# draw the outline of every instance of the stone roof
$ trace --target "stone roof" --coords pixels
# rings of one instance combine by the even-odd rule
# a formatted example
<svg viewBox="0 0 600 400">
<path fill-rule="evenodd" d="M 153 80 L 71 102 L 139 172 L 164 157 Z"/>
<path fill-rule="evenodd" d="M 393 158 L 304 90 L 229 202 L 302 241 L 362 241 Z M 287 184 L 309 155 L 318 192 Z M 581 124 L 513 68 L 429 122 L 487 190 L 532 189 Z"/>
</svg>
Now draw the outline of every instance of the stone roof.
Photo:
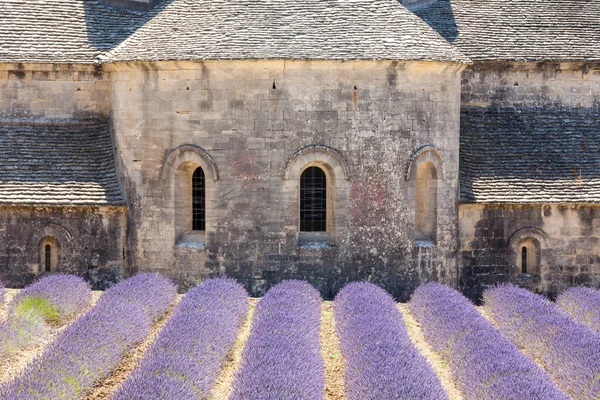
<svg viewBox="0 0 600 400">
<path fill-rule="evenodd" d="M 108 50 L 123 40 L 141 24 L 145 21 L 143 14 L 103 6 L 92 0 L 0 0 L 0 61 L 9 62 L 70 63 L 93 63 L 99 54 Z"/>
<path fill-rule="evenodd" d="M 37 122 L 26 120 L 0 120 L 0 205 L 19 205 L 84 206 L 117 205 L 125 204 L 117 177 L 111 139 L 106 121 L 89 121 Z"/>
<path fill-rule="evenodd" d="M 600 109 L 555 109 L 463 108 L 461 115 L 460 154 L 460 202 L 477 203 L 600 203 Z"/>
<path fill-rule="evenodd" d="M 440 0 L 430 6 L 415 10 L 416 14 L 420 16 L 444 37 L 474 61 L 492 61 L 496 60 L 519 61 L 600 61 L 600 0 Z"/>
<path fill-rule="evenodd" d="M 101 58 L 110 61 L 157 60 L 274 59 L 349 60 L 365 59 L 453 61 L 464 62 L 470 61 L 420 19 L 405 8 L 396 0 L 171 0 L 160 4 L 148 13 L 150 20 L 121 44 Z"/>
</svg>

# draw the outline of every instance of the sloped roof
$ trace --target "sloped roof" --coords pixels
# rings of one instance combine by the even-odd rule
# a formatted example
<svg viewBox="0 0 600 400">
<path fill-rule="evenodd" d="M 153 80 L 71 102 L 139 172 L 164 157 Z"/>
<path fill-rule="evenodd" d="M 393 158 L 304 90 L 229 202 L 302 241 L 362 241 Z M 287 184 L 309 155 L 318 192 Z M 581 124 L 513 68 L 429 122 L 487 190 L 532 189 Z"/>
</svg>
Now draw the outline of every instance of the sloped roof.
<svg viewBox="0 0 600 400">
<path fill-rule="evenodd" d="M 600 203 L 600 109 L 541 109 L 531 108 L 523 109 L 501 108 L 464 108 L 461 113 L 460 154 L 460 193 L 462 202 L 473 203 Z"/>
<path fill-rule="evenodd" d="M 600 0 L 440 0 L 432 5 L 414 11 L 444 37 L 474 61 L 506 60 L 511 61 L 600 61 Z"/>
<path fill-rule="evenodd" d="M 104 6 L 93 0 L 0 0 L 0 61 L 11 62 L 72 63 L 93 63 L 99 54 L 108 50 L 123 40 L 143 22 L 145 17 L 141 14 Z"/>
<path fill-rule="evenodd" d="M 32 205 L 77 206 L 119 205 L 124 204 L 124 198 L 120 189 L 116 172 L 111 140 L 106 121 L 70 121 L 41 123 L 32 121 L 0 120 L 0 205 Z"/>
<path fill-rule="evenodd" d="M 148 22 L 103 58 L 109 61 L 159 60 L 272 59 L 353 60 L 359 59 L 424 60 L 469 62 L 469 60 L 420 19 L 406 9 L 396 0 L 167 0 L 148 13 L 150 18 Z"/>
</svg>

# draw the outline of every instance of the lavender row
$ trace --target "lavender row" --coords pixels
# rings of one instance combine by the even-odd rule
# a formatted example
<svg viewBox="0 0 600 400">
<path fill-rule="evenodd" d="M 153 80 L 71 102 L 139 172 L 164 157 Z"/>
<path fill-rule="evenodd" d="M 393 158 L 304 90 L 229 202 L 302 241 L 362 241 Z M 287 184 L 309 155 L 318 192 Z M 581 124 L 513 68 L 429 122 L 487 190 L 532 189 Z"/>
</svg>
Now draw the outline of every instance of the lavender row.
<svg viewBox="0 0 600 400">
<path fill-rule="evenodd" d="M 91 286 L 81 278 L 73 275 L 61 274 L 57 274 L 44 277 L 20 291 L 12 300 L 9 306 L 9 316 L 18 316 L 32 312 L 36 312 L 43 316 L 49 323 L 61 324 L 68 321 L 78 314 L 85 310 L 91 304 L 92 298 Z"/>
<path fill-rule="evenodd" d="M 448 362 L 452 376 L 456 381 L 465 399 L 537 399 L 541 400 L 568 399 L 553 383 L 550 377 L 531 360 L 521 352 L 480 314 L 469 300 L 457 291 L 438 283 L 428 283 L 419 287 L 411 297 L 410 310 L 420 324 L 426 340 L 443 359 Z"/>
<path fill-rule="evenodd" d="M 423 399 L 444 399 L 448 398 L 432 368 L 417 350 L 409 338 L 401 313 L 392 297 L 382 289 L 370 283 L 359 282 L 349 284 L 340 291 L 335 299 L 334 310 L 336 329 L 340 342 L 341 350 L 345 360 L 345 372 L 344 377 L 346 392 L 349 400 L 388 399 L 404 398 Z"/>
<path fill-rule="evenodd" d="M 141 274 L 128 279 L 109 289 L 104 293 L 96 306 L 70 326 L 56 339 L 43 354 L 32 362 L 18 378 L 0 387 L 0 398 L 8 400 L 53 399 L 74 399 L 82 396 L 101 378 L 114 368 L 119 362 L 124 354 L 148 335 L 152 326 L 154 319 L 163 314 L 172 303 L 176 294 L 175 286 L 167 279 L 157 274 Z"/>
<path fill-rule="evenodd" d="M 61 274 L 45 277 L 23 289 L 13 299 L 9 305 L 8 318 L 0 324 L 0 358 L 4 358 L 26 346 L 46 336 L 51 328 L 48 324 L 61 325 L 69 321 L 88 307 L 92 300 L 90 286 L 82 279 L 75 276 Z"/>
<path fill-rule="evenodd" d="M 556 304 L 560 309 L 576 321 L 589 327 L 600 333 L 600 291 L 594 289 L 583 287 L 571 287 L 557 297 Z"/>
<path fill-rule="evenodd" d="M 227 354 L 235 342 L 237 331 L 249 308 L 248 295 L 244 288 L 235 281 L 227 278 L 218 278 L 205 281 L 189 291 L 174 311 L 169 321 L 161 331 L 157 340 L 143 360 L 140 367 L 133 372 L 121 388 L 112 398 L 116 400 L 162 398 L 160 399 L 183 400 L 195 398 L 208 398 L 219 371 Z"/>
<path fill-rule="evenodd" d="M 600 335 L 588 327 L 577 323 L 561 312 L 547 299 L 528 290 L 509 285 L 503 285 L 490 289 L 484 293 L 484 309 L 506 337 L 528 354 L 549 373 L 562 391 L 574 399 L 597 399 L 600 395 Z"/>
<path fill-rule="evenodd" d="M 315 400 L 324 398 L 324 368 L 320 352 L 319 339 L 321 300 L 319 293 L 306 282 L 292 280 L 283 282 L 270 289 L 256 306 L 255 317 L 251 332 L 243 352 L 242 363 L 233 383 L 234 390 L 230 400 L 274 400 L 278 399 Z"/>
</svg>

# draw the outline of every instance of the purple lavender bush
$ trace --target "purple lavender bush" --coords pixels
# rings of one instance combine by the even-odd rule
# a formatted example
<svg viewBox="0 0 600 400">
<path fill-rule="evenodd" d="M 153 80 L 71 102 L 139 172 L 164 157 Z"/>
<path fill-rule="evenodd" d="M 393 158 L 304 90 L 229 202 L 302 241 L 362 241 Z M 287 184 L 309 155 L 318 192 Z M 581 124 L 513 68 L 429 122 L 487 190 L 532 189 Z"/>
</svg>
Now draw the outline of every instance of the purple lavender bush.
<svg viewBox="0 0 600 400">
<path fill-rule="evenodd" d="M 600 335 L 587 326 L 579 324 L 557 309 L 554 304 L 542 296 L 512 285 L 501 285 L 484 292 L 484 308 L 486 312 L 506 337 L 530 356 L 549 373 L 562 391 L 574 399 L 598 399 L 600 395 Z"/>
<path fill-rule="evenodd" d="M 341 350 L 345 360 L 345 370 L 344 377 L 346 393 L 349 400 L 390 399 L 444 399 L 448 398 L 432 368 L 414 346 L 409 337 L 400 312 L 393 298 L 385 291 L 376 285 L 365 282 L 355 282 L 344 287 L 335 297 L 334 310 L 336 329 L 340 342 Z"/>
<path fill-rule="evenodd" d="M 308 400 L 323 399 L 325 394 L 324 367 L 320 352 L 319 338 L 321 309 L 321 298 L 318 292 L 306 282 L 294 280 L 280 282 L 269 290 L 257 305 L 251 332 L 243 352 L 242 363 L 233 383 L 233 393 L 229 400 L 277 400 L 281 399 Z"/>
<path fill-rule="evenodd" d="M 123 355 L 148 335 L 155 318 L 165 313 L 174 300 L 176 292 L 175 287 L 168 279 L 156 274 L 139 274 L 105 291 L 97 305 L 67 328 L 46 350 L 42 355 L 29 364 L 22 374 L 15 379 L 0 386 L 0 398 L 8 400 L 55 399 L 75 399 L 82 396 L 101 378 L 111 371 L 120 361 Z"/>
<path fill-rule="evenodd" d="M 457 381 L 459 388 L 466 399 L 535 399 L 543 400 L 558 399 L 569 399 L 557 389 L 549 376 L 532 361 L 522 353 L 476 310 L 473 304 L 459 292 L 439 283 L 428 283 L 421 286 L 413 293 L 410 303 L 410 310 L 420 324 L 426 340 L 432 347 L 449 365 L 453 378 Z"/>
<path fill-rule="evenodd" d="M 9 318 L 16 317 L 33 312 L 42 315 L 46 321 L 56 324 L 61 324 L 70 320 L 75 316 L 85 310 L 91 304 L 92 298 L 90 285 L 81 278 L 73 275 L 61 274 L 58 274 L 44 277 L 22 290 L 14 297 L 9 306 Z"/>
<path fill-rule="evenodd" d="M 225 278 L 208 279 L 197 287 L 190 290 L 179 304 L 166 325 L 161 331 L 157 340 L 142 361 L 140 367 L 134 371 L 112 398 L 120 400 L 131 399 L 148 399 L 155 398 L 177 400 L 186 400 L 194 398 L 208 398 L 226 356 L 233 346 L 238 330 L 248 311 L 249 306 L 248 295 L 244 288 L 233 279 Z"/>
<path fill-rule="evenodd" d="M 576 321 L 589 327 L 600 333 L 600 291 L 591 288 L 583 287 L 571 287 L 566 290 L 557 297 L 556 302 L 557 307 Z"/>
</svg>

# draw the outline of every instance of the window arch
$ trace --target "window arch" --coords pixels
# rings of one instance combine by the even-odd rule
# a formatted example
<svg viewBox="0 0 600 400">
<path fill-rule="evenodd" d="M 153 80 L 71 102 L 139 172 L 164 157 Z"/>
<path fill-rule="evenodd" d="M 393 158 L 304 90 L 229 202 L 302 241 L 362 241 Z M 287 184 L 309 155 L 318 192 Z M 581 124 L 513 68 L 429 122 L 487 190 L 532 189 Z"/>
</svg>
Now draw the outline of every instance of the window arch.
<svg viewBox="0 0 600 400">
<path fill-rule="evenodd" d="M 58 270 L 59 256 L 59 250 L 60 248 L 57 239 L 51 236 L 47 236 L 42 239 L 39 246 L 39 272 L 55 272 Z"/>
<path fill-rule="evenodd" d="M 518 260 L 518 266 L 520 273 L 525 274 L 536 275 L 540 275 L 540 266 L 541 250 L 540 243 L 537 239 L 530 237 L 522 239 L 519 245 L 520 250 Z"/>
<path fill-rule="evenodd" d="M 323 169 L 317 166 L 310 166 L 302 172 L 300 179 L 300 232 L 327 232 L 327 177 Z"/>
<path fill-rule="evenodd" d="M 435 242 L 437 234 L 437 184 L 438 174 L 435 166 L 430 160 L 422 163 L 417 167 L 415 179 L 415 238 L 417 240 L 427 240 Z"/>
<path fill-rule="evenodd" d="M 173 237 L 175 244 L 185 246 L 197 248 L 205 248 L 206 238 L 206 232 L 214 229 L 215 219 L 214 215 L 210 212 L 216 200 L 215 196 L 217 184 L 219 180 L 219 173 L 216 163 L 207 151 L 200 147 L 192 144 L 185 144 L 176 148 L 169 153 L 162 168 L 161 179 L 168 188 L 165 192 L 165 199 L 168 205 L 169 212 L 173 217 Z"/>
</svg>

